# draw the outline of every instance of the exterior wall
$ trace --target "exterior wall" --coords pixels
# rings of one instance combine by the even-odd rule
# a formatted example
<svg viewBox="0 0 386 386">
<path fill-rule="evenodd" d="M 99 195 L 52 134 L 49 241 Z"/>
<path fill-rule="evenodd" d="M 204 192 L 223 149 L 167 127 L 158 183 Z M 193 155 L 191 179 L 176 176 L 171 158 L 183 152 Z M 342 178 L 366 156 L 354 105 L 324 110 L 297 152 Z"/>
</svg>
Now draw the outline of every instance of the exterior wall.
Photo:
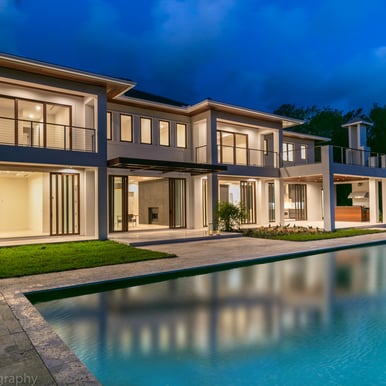
<svg viewBox="0 0 386 386">
<path fill-rule="evenodd" d="M 108 111 L 112 111 L 112 140 L 108 140 L 108 150 L 107 159 L 112 159 L 118 157 L 125 157 L 147 159 L 153 159 L 184 162 L 194 162 L 192 126 L 189 117 L 182 115 L 174 114 L 170 114 L 153 110 L 123 105 L 108 103 Z M 133 116 L 133 142 L 128 142 L 120 141 L 120 114 L 125 114 Z M 146 118 L 150 118 L 152 123 L 152 144 L 146 144 L 140 143 L 140 117 Z M 170 146 L 161 146 L 159 143 L 159 121 L 162 120 L 170 122 Z M 176 146 L 176 123 L 187 124 L 187 148 L 180 148 Z"/>
<path fill-rule="evenodd" d="M 101 166 L 106 164 L 106 124 L 105 113 L 106 93 L 104 88 L 71 81 L 67 81 L 46 76 L 6 69 L 0 67 L 0 81 L 6 78 L 7 84 L 1 84 L 0 94 L 27 99 L 70 105 L 72 109 L 72 126 L 86 127 L 87 124 L 94 123 L 96 137 L 96 152 L 67 151 L 43 148 L 0 145 L 1 153 L 1 161 L 18 162 L 25 162 L 49 164 L 54 160 L 56 164 L 91 166 Z"/>
<path fill-rule="evenodd" d="M 49 171 L 66 172 L 76 171 L 80 173 L 80 234 L 94 237 L 107 238 L 107 207 L 106 174 L 100 173 L 96 176 L 97 168 L 102 168 L 106 166 L 107 153 L 106 132 L 106 91 L 104 87 L 37 74 L 8 69 L 0 67 L 0 94 L 6 96 L 34 101 L 65 105 L 71 107 L 71 125 L 80 129 L 89 128 L 94 129 L 95 147 L 93 152 L 76 149 L 72 151 L 61 149 L 0 144 L 0 169 L 5 170 L 20 171 L 33 170 L 41 173 L 42 177 L 35 176 L 29 180 L 29 186 L 25 185 L 16 190 L 24 197 L 13 197 L 19 204 L 14 203 L 11 208 L 24 212 L 22 217 L 9 214 L 6 207 L 0 210 L 0 218 L 6 218 L 5 229 L 37 234 L 49 234 L 50 224 Z M 0 194 L 7 194 L 5 186 L 0 186 Z M 83 172 L 88 169 L 87 179 Z M 73 142 L 76 138 L 76 133 L 73 133 Z M 77 139 L 82 140 L 78 135 Z"/>
<path fill-rule="evenodd" d="M 322 185 L 319 183 L 307 183 L 307 219 L 310 221 L 322 221 L 323 217 L 322 206 Z"/>
<path fill-rule="evenodd" d="M 160 179 L 158 180 L 148 181 L 144 181 L 139 183 L 139 195 L 141 198 L 139 201 L 139 222 L 142 223 L 149 224 L 148 217 L 149 219 L 149 208 L 158 208 L 158 220 L 157 224 L 162 225 L 169 226 L 169 183 L 168 179 Z"/>
<path fill-rule="evenodd" d="M 286 136 L 284 133 L 283 138 L 283 142 L 287 143 L 291 143 L 295 145 L 294 156 L 294 162 L 288 162 L 283 160 L 283 167 L 293 164 L 299 165 L 300 164 L 310 164 L 314 163 L 315 158 L 314 154 L 314 141 L 309 140 L 300 138 L 296 138 L 291 136 Z M 301 145 L 305 145 L 307 147 L 306 152 L 306 159 L 301 159 Z M 282 150 L 279 151 L 282 152 Z"/>
</svg>

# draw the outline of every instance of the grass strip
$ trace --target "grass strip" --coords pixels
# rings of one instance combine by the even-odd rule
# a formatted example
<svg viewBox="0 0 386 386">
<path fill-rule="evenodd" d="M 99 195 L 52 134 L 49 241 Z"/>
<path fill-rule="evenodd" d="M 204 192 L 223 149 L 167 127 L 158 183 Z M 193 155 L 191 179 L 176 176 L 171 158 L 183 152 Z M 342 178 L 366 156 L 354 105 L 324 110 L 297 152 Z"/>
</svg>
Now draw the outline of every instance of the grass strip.
<svg viewBox="0 0 386 386">
<path fill-rule="evenodd" d="M 249 229 L 243 232 L 244 235 L 249 237 L 264 238 L 277 240 L 296 241 L 311 241 L 355 236 L 372 234 L 376 233 L 385 232 L 384 230 L 352 228 L 346 229 L 339 229 L 331 232 L 320 230 L 301 228 L 291 228 L 285 227 L 277 228 L 274 227 L 270 228 L 265 228 Z"/>
<path fill-rule="evenodd" d="M 105 241 L 90 241 L 40 244 L 0 248 L 0 278 L 18 277 L 21 276 L 86 268 L 127 263 L 176 256 L 170 254 L 148 250 L 140 249 L 113 241 L 107 240 Z"/>
</svg>

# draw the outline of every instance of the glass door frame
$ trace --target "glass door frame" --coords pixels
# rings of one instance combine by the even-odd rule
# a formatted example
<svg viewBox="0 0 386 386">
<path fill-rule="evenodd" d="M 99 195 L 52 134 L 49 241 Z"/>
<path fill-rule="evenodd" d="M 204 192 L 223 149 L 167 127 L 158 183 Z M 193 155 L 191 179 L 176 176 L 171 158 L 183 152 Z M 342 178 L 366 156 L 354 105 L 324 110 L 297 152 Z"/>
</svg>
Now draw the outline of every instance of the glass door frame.
<svg viewBox="0 0 386 386">
<path fill-rule="evenodd" d="M 80 173 L 68 173 L 50 172 L 50 236 L 75 235 L 80 235 Z"/>
</svg>

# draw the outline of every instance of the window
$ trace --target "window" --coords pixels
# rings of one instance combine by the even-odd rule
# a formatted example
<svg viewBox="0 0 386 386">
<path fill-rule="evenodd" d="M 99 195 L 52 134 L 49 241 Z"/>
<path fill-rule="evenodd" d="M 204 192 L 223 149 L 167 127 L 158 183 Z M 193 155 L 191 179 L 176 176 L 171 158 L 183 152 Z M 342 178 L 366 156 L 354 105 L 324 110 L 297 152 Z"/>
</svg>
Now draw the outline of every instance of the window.
<svg viewBox="0 0 386 386">
<path fill-rule="evenodd" d="M 263 141 L 263 153 L 264 155 L 268 155 L 268 141 L 269 140 L 265 139 Z"/>
<path fill-rule="evenodd" d="M 141 117 L 140 122 L 140 142 L 144 144 L 151 144 L 152 142 L 152 136 L 151 123 L 151 119 Z"/>
<path fill-rule="evenodd" d="M 0 97 L 0 128 L 1 126 L 0 135 L 0 144 L 15 144 L 15 100 L 10 98 L 4 97 Z"/>
<path fill-rule="evenodd" d="M 307 158 L 307 146 L 305 144 L 301 144 L 300 147 L 300 155 L 302 160 L 306 160 Z"/>
<path fill-rule="evenodd" d="M 131 142 L 133 141 L 132 119 L 132 116 L 130 115 L 121 114 L 120 117 L 120 141 Z"/>
<path fill-rule="evenodd" d="M 187 127 L 186 124 L 177 123 L 176 126 L 176 146 L 181 148 L 185 148 L 187 147 L 186 128 Z"/>
<path fill-rule="evenodd" d="M 294 161 L 294 144 L 292 143 L 283 143 L 283 161 L 287 161 L 292 162 Z"/>
<path fill-rule="evenodd" d="M 247 135 L 217 130 L 217 134 L 218 156 L 220 163 L 243 165 L 248 165 L 248 139 Z"/>
<path fill-rule="evenodd" d="M 160 121 L 159 123 L 159 127 L 160 145 L 163 146 L 170 146 L 170 123 L 167 121 Z"/>
<path fill-rule="evenodd" d="M 110 140 L 112 139 L 112 116 L 111 112 L 107 112 L 107 131 L 106 136 L 107 134 L 107 139 Z"/>
</svg>

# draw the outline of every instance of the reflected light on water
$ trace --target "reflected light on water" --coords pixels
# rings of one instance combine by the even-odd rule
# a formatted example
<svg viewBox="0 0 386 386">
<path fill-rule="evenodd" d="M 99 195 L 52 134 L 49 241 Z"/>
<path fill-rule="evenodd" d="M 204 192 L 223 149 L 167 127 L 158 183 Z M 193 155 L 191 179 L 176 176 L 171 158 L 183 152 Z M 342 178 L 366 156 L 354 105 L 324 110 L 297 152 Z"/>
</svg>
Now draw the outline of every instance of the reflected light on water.
<svg viewBox="0 0 386 386">
<path fill-rule="evenodd" d="M 304 383 L 320 384 L 333 380 L 337 373 L 346 375 L 340 384 L 349 384 L 352 379 L 378 382 L 378 375 L 369 373 L 354 364 L 365 359 L 374 371 L 381 365 L 381 374 L 386 379 L 385 371 L 378 358 L 386 356 L 384 331 L 386 320 L 385 288 L 386 284 L 386 266 L 383 246 L 349 250 L 205 274 L 71 298 L 37 304 L 38 309 L 58 333 L 104 384 L 118 384 L 124 379 L 140 385 L 230 384 L 223 378 L 232 374 L 233 384 L 248 384 L 252 377 L 259 377 L 259 384 L 285 383 L 295 385 L 300 373 Z M 151 360 L 151 376 L 147 369 Z M 142 381 L 141 372 L 147 375 Z M 303 355 L 307 360 L 298 361 Z"/>
</svg>

